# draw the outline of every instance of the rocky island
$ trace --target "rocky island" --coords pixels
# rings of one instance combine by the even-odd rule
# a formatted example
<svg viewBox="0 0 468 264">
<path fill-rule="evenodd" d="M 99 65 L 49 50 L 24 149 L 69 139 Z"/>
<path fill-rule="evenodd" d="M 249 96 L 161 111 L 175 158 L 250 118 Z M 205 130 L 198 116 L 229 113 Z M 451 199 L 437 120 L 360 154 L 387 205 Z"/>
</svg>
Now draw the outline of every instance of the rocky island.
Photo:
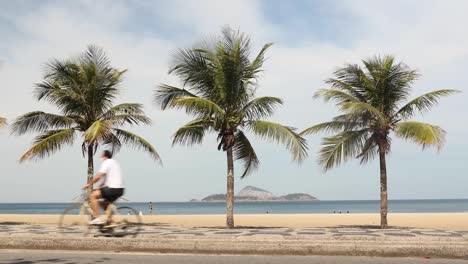
<svg viewBox="0 0 468 264">
<path fill-rule="evenodd" d="M 315 197 L 305 193 L 295 193 L 289 194 L 282 196 L 276 196 L 270 192 L 257 187 L 251 186 L 246 186 L 240 191 L 235 196 L 235 201 L 247 201 L 251 202 L 260 201 L 319 201 Z M 206 197 L 201 200 L 203 202 L 222 202 L 226 201 L 226 194 L 214 194 Z"/>
</svg>

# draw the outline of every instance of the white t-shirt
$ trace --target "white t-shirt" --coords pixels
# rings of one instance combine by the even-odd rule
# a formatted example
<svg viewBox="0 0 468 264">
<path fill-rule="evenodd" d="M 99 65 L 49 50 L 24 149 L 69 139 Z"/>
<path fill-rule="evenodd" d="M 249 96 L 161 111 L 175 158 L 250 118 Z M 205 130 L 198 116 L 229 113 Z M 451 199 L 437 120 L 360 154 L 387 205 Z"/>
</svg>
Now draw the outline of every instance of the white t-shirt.
<svg viewBox="0 0 468 264">
<path fill-rule="evenodd" d="M 107 159 L 103 161 L 99 170 L 100 173 L 104 173 L 105 175 L 105 183 L 104 185 L 110 188 L 124 188 L 123 181 L 123 179 L 120 166 L 117 161 L 116 161 L 112 159 Z"/>
</svg>

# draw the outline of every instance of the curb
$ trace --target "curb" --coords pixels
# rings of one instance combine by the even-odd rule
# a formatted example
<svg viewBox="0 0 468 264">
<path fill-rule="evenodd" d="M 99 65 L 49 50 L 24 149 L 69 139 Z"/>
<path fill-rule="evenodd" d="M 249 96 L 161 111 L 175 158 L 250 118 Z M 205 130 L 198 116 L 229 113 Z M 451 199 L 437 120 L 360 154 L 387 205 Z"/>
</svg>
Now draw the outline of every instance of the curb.
<svg viewBox="0 0 468 264">
<path fill-rule="evenodd" d="M 54 250 L 78 250 L 101 251 L 147 252 L 164 253 L 227 254 L 284 255 L 332 255 L 406 257 L 425 256 L 449 258 L 468 258 L 468 241 L 462 240 L 455 241 L 439 240 L 412 240 L 408 241 L 353 239 L 341 239 L 337 240 L 327 239 L 319 239 L 315 240 L 298 238 L 276 239 L 270 237 L 261 239 L 242 239 L 238 237 L 209 238 L 169 237 L 145 238 L 80 238 L 28 237 L 0 237 L 0 249 L 31 249 Z"/>
</svg>

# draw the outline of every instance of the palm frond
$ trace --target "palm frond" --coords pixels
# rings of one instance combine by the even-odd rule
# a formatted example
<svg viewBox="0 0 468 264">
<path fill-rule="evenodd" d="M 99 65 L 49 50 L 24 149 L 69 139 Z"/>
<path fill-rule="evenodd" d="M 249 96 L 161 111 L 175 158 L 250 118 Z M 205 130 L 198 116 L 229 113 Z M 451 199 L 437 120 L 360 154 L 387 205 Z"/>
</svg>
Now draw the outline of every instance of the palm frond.
<svg viewBox="0 0 468 264">
<path fill-rule="evenodd" d="M 35 84 L 35 88 L 34 93 L 39 101 L 44 100 L 59 107 L 63 114 L 67 115 L 70 114 L 81 114 L 89 110 L 90 106 L 83 95 L 78 91 L 76 91 L 70 88 L 76 81 L 72 80 L 66 80 L 70 83 L 66 83 L 61 81 L 51 80 L 45 79 L 43 82 Z M 72 76 L 68 78 L 74 78 Z"/>
<path fill-rule="evenodd" d="M 104 121 L 108 121 L 114 124 L 120 126 L 125 124 L 134 125 L 144 124 L 147 125 L 151 124 L 151 119 L 147 117 L 144 113 L 142 104 L 130 103 L 125 103 L 114 106 L 104 113 L 99 119 Z"/>
<path fill-rule="evenodd" d="M 379 150 L 378 147 L 378 139 L 379 137 L 377 133 L 373 133 L 370 137 L 367 138 L 362 147 L 361 153 L 356 158 L 360 158 L 360 162 L 361 164 L 365 164 L 370 161 L 374 159 L 377 155 Z"/>
<path fill-rule="evenodd" d="M 63 129 L 70 128 L 77 123 L 73 117 L 47 113 L 40 111 L 35 111 L 33 112 L 27 113 L 15 119 L 12 125 L 12 133 L 18 135 L 22 135 L 28 132 L 37 132 L 41 133 L 47 130 L 52 129 Z"/>
<path fill-rule="evenodd" d="M 173 137 L 173 145 L 179 144 L 189 146 L 196 144 L 201 144 L 203 140 L 205 134 L 208 129 L 213 126 L 213 122 L 211 120 L 203 118 L 199 118 L 201 119 L 196 119 L 191 121 L 180 128 L 176 131 Z"/>
<path fill-rule="evenodd" d="M 382 123 L 388 122 L 387 121 L 387 117 L 381 111 L 370 104 L 369 103 L 361 102 L 348 102 L 340 105 L 342 110 L 347 112 L 349 114 L 356 117 L 366 115 L 364 114 L 369 114 L 373 117 L 375 118 Z"/>
<path fill-rule="evenodd" d="M 183 97 L 174 99 L 170 105 L 171 108 L 180 109 L 185 109 L 186 113 L 192 115 L 205 117 L 213 115 L 219 117 L 224 116 L 225 112 L 221 107 L 209 99 L 193 97 Z"/>
<path fill-rule="evenodd" d="M 180 78 L 183 83 L 183 87 L 188 86 L 199 96 L 208 98 L 213 92 L 214 87 L 213 64 L 211 51 L 200 48 L 195 48 L 193 49 L 180 49 L 178 53 L 173 58 L 173 66 L 169 69 L 169 74 L 173 74 Z"/>
<path fill-rule="evenodd" d="M 104 113 L 104 114 L 100 117 L 105 119 L 112 116 L 122 114 L 129 114 L 134 115 L 132 114 L 139 115 L 143 115 L 144 113 L 142 104 L 134 103 L 123 103 L 113 106 Z"/>
<path fill-rule="evenodd" d="M 265 139 L 284 144 L 288 150 L 290 150 L 293 156 L 293 160 L 297 161 L 301 161 L 307 157 L 307 150 L 308 148 L 305 140 L 301 136 L 294 132 L 294 128 L 289 127 L 276 123 L 267 121 L 256 120 L 249 122 L 249 126 L 255 134 Z"/>
<path fill-rule="evenodd" d="M 74 140 L 75 133 L 75 129 L 71 128 L 66 129 L 52 130 L 46 131 L 35 138 L 33 145 L 26 153 L 21 156 L 20 163 L 27 159 L 36 158 L 42 158 L 48 156 L 61 149 L 65 145 L 72 145 Z"/>
<path fill-rule="evenodd" d="M 409 66 L 402 62 L 398 63 L 395 62 L 395 57 L 391 55 L 386 55 L 382 56 L 375 56 L 369 59 L 363 61 L 374 85 L 368 87 L 368 93 L 374 105 L 378 105 L 382 107 L 382 111 L 385 112 L 395 111 L 395 108 L 399 102 L 406 99 L 410 93 L 411 86 L 414 82 L 420 76 L 417 71 L 410 68 Z"/>
<path fill-rule="evenodd" d="M 94 66 L 95 64 L 97 69 L 107 69 L 111 68 L 110 61 L 107 56 L 103 49 L 96 45 L 90 44 L 92 45 L 88 45 L 85 52 L 80 59 L 81 59 L 84 64 L 91 62 Z"/>
<path fill-rule="evenodd" d="M 320 154 L 318 162 L 324 169 L 325 171 L 337 166 L 338 166 L 343 162 L 348 160 L 352 158 L 356 158 L 362 151 L 362 147 L 366 140 L 367 132 L 367 128 L 362 130 L 352 131 L 345 131 L 336 135 L 331 137 L 327 137 L 323 138 L 321 143 L 322 147 L 319 152 Z"/>
<path fill-rule="evenodd" d="M 280 98 L 272 97 L 260 97 L 251 101 L 245 105 L 241 112 L 246 118 L 250 120 L 259 119 L 263 118 L 270 117 L 278 106 L 283 104 L 283 102 Z"/>
<path fill-rule="evenodd" d="M 441 127 L 425 123 L 418 122 L 412 121 L 398 123 L 395 128 L 395 134 L 400 137 L 407 140 L 414 142 L 422 146 L 424 149 L 430 146 L 435 146 L 439 151 L 443 146 L 445 142 L 446 131 L 441 128 Z"/>
<path fill-rule="evenodd" d="M 329 121 L 331 122 L 326 122 L 318 124 L 308 128 L 298 134 L 302 136 L 313 134 L 321 132 L 339 132 L 349 130 L 353 130 L 355 129 L 363 126 L 363 124 L 358 122 L 348 121 Z"/>
<path fill-rule="evenodd" d="M 266 43 L 262 48 L 256 57 L 250 64 L 246 73 L 246 78 L 248 79 L 252 79 L 257 78 L 258 74 L 262 72 L 262 68 L 265 61 L 265 54 L 268 49 L 274 44 L 272 43 Z"/>
<path fill-rule="evenodd" d="M 186 97 L 197 97 L 197 96 L 184 89 L 164 84 L 160 84 L 155 91 L 154 97 L 154 101 L 159 104 L 162 110 L 166 109 L 171 103 L 174 99 Z"/>
<path fill-rule="evenodd" d="M 330 100 L 334 100 L 339 104 L 345 103 L 348 102 L 360 102 L 359 98 L 358 98 L 346 91 L 344 91 L 336 89 L 320 89 L 314 94 L 314 98 L 323 98 L 324 102 L 329 102 Z"/>
<path fill-rule="evenodd" d="M 162 163 L 161 159 L 155 148 L 146 140 L 143 138 L 135 134 L 125 130 L 119 129 L 114 128 L 113 130 L 115 135 L 120 141 L 121 142 L 130 146 L 136 149 L 140 149 L 145 151 L 149 153 L 153 159 L 154 159 Z"/>
<path fill-rule="evenodd" d="M 114 153 L 118 152 L 120 149 L 122 145 L 122 144 L 119 138 L 113 133 L 109 133 L 104 137 L 102 142 L 103 144 L 108 146 L 111 148 L 111 152 Z"/>
<path fill-rule="evenodd" d="M 234 156 L 235 160 L 242 160 L 244 167 L 244 171 L 241 176 L 242 179 L 258 167 L 259 161 L 254 149 L 245 134 L 239 129 L 235 134 L 235 143 L 233 147 Z"/>
<path fill-rule="evenodd" d="M 461 91 L 446 89 L 442 90 L 438 90 L 427 93 L 420 96 L 412 100 L 404 106 L 398 110 L 397 115 L 405 119 L 410 117 L 414 115 L 416 111 L 423 113 L 429 110 L 438 104 L 438 100 L 442 97 L 457 93 Z"/>
<path fill-rule="evenodd" d="M 138 125 L 142 124 L 149 125 L 151 124 L 151 119 L 148 117 L 144 115 L 136 114 L 119 114 L 103 120 L 104 121 L 108 121 L 115 125 L 119 125 L 119 126 L 127 124 L 130 125 Z"/>
<path fill-rule="evenodd" d="M 98 120 L 93 123 L 84 133 L 84 138 L 86 142 L 90 144 L 96 142 L 104 140 L 106 138 L 110 135 L 112 127 L 112 123 L 106 120 Z"/>
<path fill-rule="evenodd" d="M 334 72 L 335 78 L 331 78 L 325 81 L 326 83 L 331 85 L 331 88 L 336 89 L 342 90 L 349 93 L 358 99 L 362 102 L 367 102 L 366 93 L 367 87 L 372 86 L 372 82 L 362 69 L 362 68 L 357 65 L 353 64 L 349 64 L 344 67 L 339 68 Z"/>
</svg>

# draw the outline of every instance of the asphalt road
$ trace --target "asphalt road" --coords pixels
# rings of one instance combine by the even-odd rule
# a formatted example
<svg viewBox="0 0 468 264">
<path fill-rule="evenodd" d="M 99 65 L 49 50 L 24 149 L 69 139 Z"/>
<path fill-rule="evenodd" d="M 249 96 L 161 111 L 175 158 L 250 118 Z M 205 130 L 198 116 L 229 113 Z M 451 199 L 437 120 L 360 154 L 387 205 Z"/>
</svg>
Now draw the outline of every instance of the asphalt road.
<svg viewBox="0 0 468 264">
<path fill-rule="evenodd" d="M 455 264 L 468 263 L 467 260 L 434 259 L 418 258 L 384 258 L 362 257 L 328 256 L 242 256 L 220 255 L 175 255 L 136 253 L 115 253 L 68 251 L 44 251 L 22 250 L 0 250 L 0 263 L 21 264 L 34 264 L 39 263 L 56 264 L 76 264 L 87 263 L 91 264 L 102 263 L 135 263 L 184 264 L 232 264 L 236 263 L 249 264 L 282 264 L 286 263 L 291 264 L 336 264 L 340 263 L 355 264 L 365 264 L 369 263 L 378 264 L 405 264 L 409 263 L 440 264 Z"/>
</svg>

